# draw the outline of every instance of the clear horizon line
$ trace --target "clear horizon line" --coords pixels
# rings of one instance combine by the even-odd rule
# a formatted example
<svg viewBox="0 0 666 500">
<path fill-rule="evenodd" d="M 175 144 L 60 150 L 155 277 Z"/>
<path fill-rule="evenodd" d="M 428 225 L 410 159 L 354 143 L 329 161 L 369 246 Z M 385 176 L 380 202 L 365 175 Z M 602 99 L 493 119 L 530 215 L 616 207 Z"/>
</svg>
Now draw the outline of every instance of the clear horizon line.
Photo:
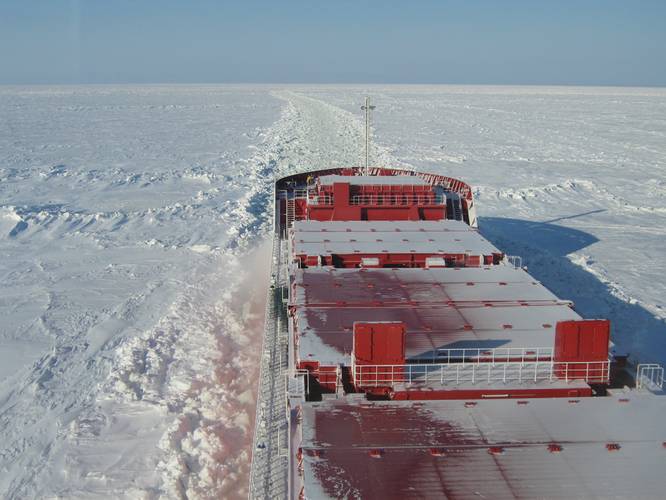
<svg viewBox="0 0 666 500">
<path fill-rule="evenodd" d="M 280 86 L 301 85 L 312 86 L 321 85 L 326 86 L 330 85 L 351 86 L 373 85 L 398 86 L 467 86 L 490 87 L 586 87 L 593 88 L 597 87 L 606 88 L 648 88 L 653 89 L 666 88 L 666 84 L 631 84 L 609 83 L 501 83 L 439 82 L 328 82 L 314 82 L 310 81 L 294 82 L 287 82 L 225 81 L 201 81 L 197 82 L 177 81 L 155 81 L 151 82 L 141 81 L 78 82 L 55 82 L 0 82 L 0 86 L 6 87 L 17 86 L 85 86 L 138 85 L 136 86 L 187 85 L 251 85 Z"/>
</svg>

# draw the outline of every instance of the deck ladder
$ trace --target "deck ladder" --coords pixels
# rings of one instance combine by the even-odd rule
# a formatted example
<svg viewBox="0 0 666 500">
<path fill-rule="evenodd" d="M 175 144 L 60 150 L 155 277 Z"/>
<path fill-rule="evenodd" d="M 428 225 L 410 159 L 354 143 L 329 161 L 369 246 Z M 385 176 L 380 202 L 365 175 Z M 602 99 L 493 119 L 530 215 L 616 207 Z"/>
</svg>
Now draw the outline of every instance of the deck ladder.
<svg viewBox="0 0 666 500">
<path fill-rule="evenodd" d="M 287 228 L 291 228 L 295 219 L 295 198 L 287 198 L 286 203 L 286 216 Z"/>
<path fill-rule="evenodd" d="M 446 194 L 447 218 L 460 221 L 463 220 L 463 214 L 460 195 L 457 193 L 450 192 Z"/>
</svg>

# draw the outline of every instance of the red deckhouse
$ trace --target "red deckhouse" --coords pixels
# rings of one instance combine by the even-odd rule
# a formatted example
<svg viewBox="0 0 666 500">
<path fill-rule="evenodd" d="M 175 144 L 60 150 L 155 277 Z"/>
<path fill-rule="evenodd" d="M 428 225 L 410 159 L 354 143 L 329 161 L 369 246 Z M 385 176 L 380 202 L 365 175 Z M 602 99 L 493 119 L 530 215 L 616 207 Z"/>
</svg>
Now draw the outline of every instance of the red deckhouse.
<svg viewBox="0 0 666 500">
<path fill-rule="evenodd" d="M 479 234 L 471 189 L 461 181 L 437 175 L 389 169 L 373 169 L 366 176 L 358 169 L 335 169 L 287 177 L 276 184 L 276 229 L 275 284 L 287 313 L 276 321 L 275 333 L 286 350 L 282 369 L 287 369 L 287 427 L 283 437 L 288 456 L 287 491 L 289 497 L 326 498 L 353 497 L 371 498 L 589 496 L 624 495 L 641 482 L 642 491 L 657 492 L 661 477 L 626 476 L 627 463 L 615 463 L 610 452 L 622 450 L 628 435 L 624 419 L 642 423 L 630 445 L 666 464 L 666 434 L 638 404 L 622 404 L 607 389 L 611 381 L 610 324 L 605 319 L 582 319 L 570 301 L 560 299 L 522 269 L 518 259 L 506 255 Z M 262 441 L 253 459 L 253 474 L 263 456 L 271 455 Z M 605 476 L 603 483 L 578 471 L 587 469 Z M 259 401 L 263 419 L 271 404 Z M 607 425 L 600 435 L 598 425 Z"/>
</svg>

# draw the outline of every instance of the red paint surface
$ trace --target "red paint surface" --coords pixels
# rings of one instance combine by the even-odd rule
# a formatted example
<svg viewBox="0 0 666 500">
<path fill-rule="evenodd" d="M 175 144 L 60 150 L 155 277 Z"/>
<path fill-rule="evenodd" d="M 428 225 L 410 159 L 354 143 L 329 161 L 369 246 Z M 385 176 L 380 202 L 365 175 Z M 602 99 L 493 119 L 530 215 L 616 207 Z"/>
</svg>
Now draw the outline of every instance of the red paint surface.
<svg viewBox="0 0 666 500">
<path fill-rule="evenodd" d="M 353 327 L 353 349 L 352 356 L 357 367 L 365 365 L 405 365 L 405 325 L 401 322 L 390 322 L 366 323 L 356 322 Z M 373 381 L 376 390 L 381 392 L 381 385 L 384 380 L 388 387 L 401 376 L 402 369 L 398 368 L 391 373 L 386 373 L 380 369 L 370 366 L 363 369 L 365 379 Z"/>
<path fill-rule="evenodd" d="M 559 321 L 556 326 L 555 347 L 554 357 L 555 361 L 570 362 L 604 361 L 608 358 L 608 353 L 610 330 L 610 322 L 606 320 L 581 320 L 579 321 Z"/>
<path fill-rule="evenodd" d="M 405 479 L 426 472 L 438 474 L 453 463 L 466 461 L 465 450 L 469 447 L 487 446 L 476 437 L 446 421 L 435 420 L 427 410 L 415 409 L 409 412 L 365 405 L 356 405 L 343 411 L 327 412 L 317 412 L 313 425 L 316 430 L 315 446 L 325 447 L 324 453 L 310 465 L 317 481 L 330 498 L 368 498 L 387 499 L 424 498 L 412 490 Z M 424 484 L 433 498 L 452 498 L 445 481 Z M 409 446 L 403 449 L 406 437 L 403 430 L 411 430 L 408 438 Z M 314 497 L 317 492 L 305 491 Z"/>
<path fill-rule="evenodd" d="M 434 186 L 410 185 L 387 185 L 355 186 L 345 182 L 337 182 L 332 185 L 320 185 L 316 187 L 317 204 L 311 204 L 307 206 L 307 219 L 320 221 L 389 220 L 441 220 L 446 218 L 446 206 L 437 202 Z"/>
<path fill-rule="evenodd" d="M 358 322 L 353 325 L 354 342 L 353 347 L 353 356 L 357 365 L 400 365 L 405 364 L 405 325 L 401 322 Z"/>
</svg>

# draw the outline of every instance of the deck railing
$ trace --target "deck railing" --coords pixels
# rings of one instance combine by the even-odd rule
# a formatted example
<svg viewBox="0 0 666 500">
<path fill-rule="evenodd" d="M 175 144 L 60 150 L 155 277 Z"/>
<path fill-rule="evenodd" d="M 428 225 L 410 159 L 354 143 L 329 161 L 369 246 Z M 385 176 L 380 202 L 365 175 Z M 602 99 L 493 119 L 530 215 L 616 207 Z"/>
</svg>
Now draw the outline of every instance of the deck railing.
<svg viewBox="0 0 666 500">
<path fill-rule="evenodd" d="M 511 255 L 507 255 L 506 258 L 507 263 L 515 269 L 519 269 L 522 268 L 522 258 L 521 256 Z"/>
<path fill-rule="evenodd" d="M 425 194 L 407 193 L 405 194 L 375 194 L 353 195 L 350 201 L 351 205 L 393 206 L 430 205 L 440 205 L 444 204 L 446 199 L 443 195 L 431 194 Z"/>
<path fill-rule="evenodd" d="M 350 197 L 350 205 L 390 206 L 404 206 L 404 207 L 416 205 L 443 205 L 446 199 L 444 195 L 426 194 L 371 194 L 367 195 L 354 195 Z M 332 194 L 314 194 L 310 193 L 308 197 L 308 204 L 329 206 L 333 205 L 334 199 Z"/>
<path fill-rule="evenodd" d="M 307 190 L 303 189 L 291 189 L 287 190 L 283 189 L 276 192 L 277 199 L 297 199 L 295 198 L 301 199 L 307 197 Z"/>
<path fill-rule="evenodd" d="M 546 361 L 550 361 L 553 355 L 553 348 L 546 347 L 526 348 L 494 348 L 490 349 L 476 348 L 444 349 L 437 349 L 432 352 L 432 362 L 448 363 L 457 362 L 464 364 L 469 363 L 475 363 L 490 362 L 494 363 Z M 425 357 L 419 359 L 425 362 Z"/>
<path fill-rule="evenodd" d="M 664 368 L 658 364 L 639 364 L 637 367 L 636 388 L 641 389 L 647 388 L 654 390 L 662 390 L 664 381 Z"/>
<path fill-rule="evenodd" d="M 352 365 L 355 386 L 363 387 L 391 386 L 398 383 L 402 384 L 427 386 L 487 383 L 531 383 L 561 380 L 567 381 L 576 380 L 583 380 L 590 383 L 608 383 L 610 361 L 568 362 L 543 361 L 494 363 L 490 362 L 478 363 L 407 364 L 399 365 Z"/>
<path fill-rule="evenodd" d="M 310 205 L 327 205 L 325 206 L 333 205 L 333 195 L 309 195 L 307 203 Z"/>
</svg>

